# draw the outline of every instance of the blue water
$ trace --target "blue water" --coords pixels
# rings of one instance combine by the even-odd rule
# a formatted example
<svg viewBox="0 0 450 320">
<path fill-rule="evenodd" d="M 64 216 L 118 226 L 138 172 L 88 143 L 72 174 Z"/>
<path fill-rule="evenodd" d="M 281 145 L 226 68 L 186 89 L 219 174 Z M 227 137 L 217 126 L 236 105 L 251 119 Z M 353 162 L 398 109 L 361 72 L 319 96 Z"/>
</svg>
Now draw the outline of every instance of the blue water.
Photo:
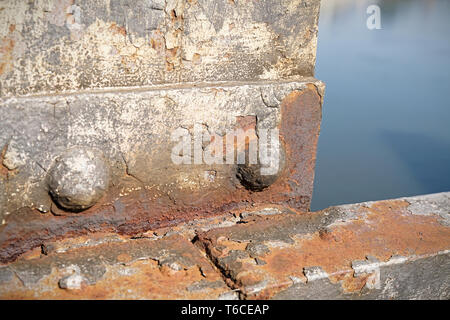
<svg viewBox="0 0 450 320">
<path fill-rule="evenodd" d="M 311 210 L 318 210 L 332 205 L 384 199 L 446 191 L 450 191 L 450 0 L 357 1 L 322 0 L 316 67 L 316 77 L 326 83 L 322 128 L 318 146 L 315 186 Z M 378 4 L 381 9 L 381 30 L 369 30 L 366 25 L 366 9 L 369 4 Z"/>
</svg>

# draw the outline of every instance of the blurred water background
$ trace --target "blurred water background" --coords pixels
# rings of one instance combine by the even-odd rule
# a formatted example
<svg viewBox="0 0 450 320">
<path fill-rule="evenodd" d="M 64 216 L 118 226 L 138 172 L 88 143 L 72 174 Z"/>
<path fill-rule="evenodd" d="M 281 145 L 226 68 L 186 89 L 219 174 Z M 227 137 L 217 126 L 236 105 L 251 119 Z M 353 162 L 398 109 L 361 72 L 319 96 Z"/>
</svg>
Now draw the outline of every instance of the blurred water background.
<svg viewBox="0 0 450 320">
<path fill-rule="evenodd" d="M 450 191 L 450 0 L 322 0 L 316 68 L 316 77 L 327 84 L 323 109 L 323 119 L 318 148 L 315 185 L 311 210 L 317 210 L 333 205 L 446 191 Z M 370 4 L 377 4 L 381 9 L 381 30 L 369 30 L 366 25 L 367 16 L 366 9 Z"/>
</svg>

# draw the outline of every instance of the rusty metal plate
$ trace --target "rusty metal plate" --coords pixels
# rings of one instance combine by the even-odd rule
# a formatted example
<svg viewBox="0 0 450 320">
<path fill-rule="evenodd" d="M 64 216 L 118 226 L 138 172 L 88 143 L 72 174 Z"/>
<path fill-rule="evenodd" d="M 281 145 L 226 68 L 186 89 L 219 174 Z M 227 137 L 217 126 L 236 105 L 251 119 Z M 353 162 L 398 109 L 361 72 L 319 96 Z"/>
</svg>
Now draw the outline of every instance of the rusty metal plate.
<svg viewBox="0 0 450 320">
<path fill-rule="evenodd" d="M 450 260 L 450 202 L 449 193 L 331 207 L 320 212 L 299 214 L 294 212 L 281 214 L 275 211 L 270 215 L 255 212 L 243 219 L 241 224 L 207 231 L 199 234 L 197 244 L 201 245 L 219 268 L 231 279 L 235 288 L 239 288 L 246 299 L 442 299 L 448 299 L 450 294 L 449 272 Z"/>
<path fill-rule="evenodd" d="M 147 86 L 155 84 L 204 81 L 243 81 L 274 80 L 297 76 L 313 76 L 316 52 L 320 0 L 238 1 L 182 0 L 123 0 L 119 1 L 99 0 L 60 0 L 38 1 L 9 0 L 2 2 L 0 14 L 0 96 L 71 92 L 88 89 Z"/>
<path fill-rule="evenodd" d="M 287 205 L 296 210 L 308 211 L 312 194 L 316 148 L 320 127 L 323 84 L 315 79 L 304 79 L 303 81 L 214 84 L 205 84 L 193 86 L 160 86 L 138 89 L 129 89 L 48 96 L 4 98 L 0 106 L 0 123 L 5 124 L 0 131 L 1 158 L 0 185 L 2 197 L 0 203 L 0 262 L 12 261 L 26 251 L 41 245 L 43 241 L 103 231 L 133 234 L 198 218 L 234 210 L 240 210 L 262 204 Z M 237 155 L 250 151 L 252 142 L 260 145 L 264 131 L 276 132 L 280 147 L 280 163 L 268 179 L 259 175 L 260 167 L 242 166 L 235 163 L 196 163 L 195 152 L 188 159 L 191 163 L 179 164 L 173 161 L 174 149 L 180 143 L 171 135 L 179 130 L 188 134 L 195 148 L 195 133 L 197 126 L 215 138 L 200 146 L 202 151 L 208 150 L 230 131 L 247 140 L 241 148 L 233 144 Z M 80 161 L 84 170 L 77 170 Z M 72 190 L 82 190 L 72 195 Z"/>
<path fill-rule="evenodd" d="M 203 299 L 236 298 L 236 294 L 228 287 L 209 261 L 186 239 L 176 235 L 157 240 L 140 239 L 132 240 L 109 235 L 109 237 L 96 239 L 96 237 L 72 240 L 72 248 L 53 248 L 50 244 L 46 248 L 45 255 L 32 257 L 18 261 L 5 267 L 0 267 L 0 299 Z M 96 245 L 85 245 L 90 242 Z"/>
<path fill-rule="evenodd" d="M 299 213 L 287 207 L 263 206 L 256 209 L 191 221 L 173 227 L 151 230 L 134 237 L 120 235 L 113 233 L 95 233 L 78 237 L 44 242 L 42 246 L 28 252 L 15 261 L 0 266 L 0 299 L 269 299 L 450 299 L 450 192 L 423 196 L 339 206 L 313 213 Z"/>
</svg>

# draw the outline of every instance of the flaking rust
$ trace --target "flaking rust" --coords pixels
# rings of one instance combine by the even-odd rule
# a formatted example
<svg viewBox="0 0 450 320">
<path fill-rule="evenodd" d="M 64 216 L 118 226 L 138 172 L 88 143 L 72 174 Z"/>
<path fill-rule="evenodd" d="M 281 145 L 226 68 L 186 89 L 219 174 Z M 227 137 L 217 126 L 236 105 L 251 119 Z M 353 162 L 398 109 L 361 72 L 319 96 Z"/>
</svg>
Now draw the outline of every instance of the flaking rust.
<svg viewBox="0 0 450 320">
<path fill-rule="evenodd" d="M 11 0 L 0 9 L 0 123 L 7 125 L 0 126 L 0 263 L 7 263 L 49 241 L 104 232 L 135 236 L 150 230 L 178 225 L 184 222 L 264 205 L 290 206 L 295 210 L 308 211 L 312 194 L 316 145 L 320 127 L 323 84 L 313 78 L 320 0 L 249 1 L 123 1 L 119 2 L 56 0 L 35 3 Z M 192 133 L 198 124 L 211 134 L 220 136 L 228 130 L 253 128 L 256 132 L 251 139 L 259 140 L 260 130 L 278 129 L 282 147 L 282 164 L 270 177 L 259 175 L 259 165 L 238 167 L 238 163 L 177 165 L 172 160 L 172 134 L 180 128 Z M 79 157 L 91 149 L 94 157 Z"/>
<path fill-rule="evenodd" d="M 69 0 L 55 0 L 28 3 L 21 0 L 10 0 L 2 6 L 0 13 L 0 96 L 64 92 L 87 89 L 152 85 L 156 83 L 170 83 L 206 81 L 234 81 L 275 80 L 298 76 L 313 76 L 314 70 L 320 0 L 244 1 L 197 1 L 175 0 L 167 1 L 127 0 L 117 3 L 105 0 L 87 0 L 80 2 Z"/>
<path fill-rule="evenodd" d="M 95 233 L 79 237 L 45 242 L 42 247 L 24 254 L 16 261 L 0 266 L 0 298 L 5 299 L 81 299 L 240 299 L 337 299 L 448 298 L 450 256 L 449 193 L 340 206 L 313 213 L 300 213 L 283 206 L 260 206 L 250 211 L 236 212 L 233 217 L 226 215 L 181 224 L 174 228 L 165 228 L 146 232 L 134 237 L 122 236 L 115 233 Z"/>
<path fill-rule="evenodd" d="M 406 200 L 400 199 L 357 205 L 350 205 L 326 209 L 322 212 L 284 215 L 258 216 L 247 218 L 246 223 L 201 233 L 198 242 L 208 252 L 212 259 L 226 273 L 248 298 L 271 298 L 295 285 L 303 285 L 307 291 L 309 282 L 324 281 L 336 286 L 336 292 L 350 297 L 360 294 L 365 290 L 381 289 L 380 276 L 380 268 L 426 258 L 446 252 L 450 246 L 450 228 L 440 220 L 438 215 L 421 215 L 410 211 L 410 203 Z M 255 256 L 255 247 L 260 249 Z"/>
<path fill-rule="evenodd" d="M 207 190 L 200 188 L 191 188 L 171 187 L 164 189 L 157 187 L 148 188 L 127 170 L 122 182 L 127 179 L 138 185 L 126 194 L 122 193 L 121 185 L 112 183 L 105 196 L 95 205 L 81 213 L 68 212 L 63 215 L 53 209 L 56 215 L 48 214 L 42 215 L 36 210 L 25 207 L 8 217 L 7 225 L 0 227 L 0 262 L 12 261 L 24 252 L 39 246 L 45 241 L 95 232 L 116 232 L 120 234 L 134 235 L 152 229 L 173 226 L 182 222 L 223 213 L 232 210 L 242 210 L 263 204 L 287 205 L 296 210 L 309 211 L 313 185 L 316 147 L 320 128 L 321 112 L 321 94 L 316 86 L 311 84 L 292 91 L 281 101 L 279 129 L 281 142 L 285 151 L 285 163 L 283 169 L 277 176 L 276 181 L 262 190 L 255 191 L 244 187 L 236 178 L 236 165 L 217 165 L 212 168 L 205 167 L 206 172 L 219 172 L 221 177 L 210 184 Z M 162 181 L 178 176 L 177 169 L 169 169 L 160 173 Z M 247 127 L 249 123 L 237 121 L 237 124 Z M 170 154 L 170 150 L 166 150 L 165 154 Z M 170 158 L 160 162 L 169 162 Z"/>
</svg>

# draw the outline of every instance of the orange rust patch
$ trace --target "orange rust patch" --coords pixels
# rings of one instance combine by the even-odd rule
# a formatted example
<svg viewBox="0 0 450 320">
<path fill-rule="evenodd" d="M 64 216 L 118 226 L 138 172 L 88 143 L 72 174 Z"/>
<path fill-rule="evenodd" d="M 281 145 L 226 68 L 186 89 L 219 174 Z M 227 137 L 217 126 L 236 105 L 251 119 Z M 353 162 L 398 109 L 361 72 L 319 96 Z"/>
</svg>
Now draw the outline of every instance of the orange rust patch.
<svg viewBox="0 0 450 320">
<path fill-rule="evenodd" d="M 344 292 L 358 292 L 362 290 L 366 284 L 367 281 L 370 275 L 370 274 L 365 275 L 357 277 L 354 277 L 353 272 L 350 272 L 345 274 L 342 278 L 342 279 L 336 279 L 336 277 L 330 277 L 332 283 L 333 282 L 337 282 L 338 280 L 342 280 L 342 288 Z"/>
<path fill-rule="evenodd" d="M 7 37 L 5 37 L 1 40 L 0 49 L 0 75 L 9 71 L 11 67 L 12 63 L 12 52 L 14 48 L 16 42 L 12 39 Z"/>
<path fill-rule="evenodd" d="M 25 260 L 38 258 L 40 257 L 42 253 L 42 249 L 39 247 L 37 247 L 25 253 L 20 257 Z"/>
<path fill-rule="evenodd" d="M 178 50 L 180 48 L 176 47 L 175 48 L 169 49 L 166 50 L 167 55 L 169 58 L 173 58 L 177 56 Z"/>
<path fill-rule="evenodd" d="M 230 290 L 223 281 L 220 273 L 215 270 L 207 259 L 187 240 L 179 236 L 172 236 L 159 240 L 133 240 L 129 242 L 111 243 L 103 243 L 97 246 L 85 248 L 76 248 L 63 253 L 49 254 L 49 256 L 18 262 L 21 267 L 33 270 L 41 266 L 43 271 L 49 269 L 49 275 L 45 272 L 37 272 L 41 278 L 36 282 L 25 284 L 19 278 L 14 276 L 0 287 L 0 299 L 171 299 L 204 299 L 214 297 Z M 84 282 L 80 289 L 61 289 L 58 284 L 61 279 L 71 274 L 68 265 L 78 265 L 82 270 L 82 277 L 90 277 L 88 272 L 80 266 L 98 263 L 90 267 L 103 266 L 107 269 L 104 274 L 95 276 L 95 283 Z M 169 255 L 176 258 L 180 267 L 177 271 L 154 257 Z M 94 262 L 91 257 L 100 257 L 100 261 Z M 185 266 L 183 259 L 190 262 Z"/>
<path fill-rule="evenodd" d="M 247 152 L 250 146 L 250 143 L 258 140 L 256 133 L 256 116 L 236 116 L 236 123 L 235 127 L 236 131 L 231 134 L 227 134 L 223 137 L 215 133 L 211 135 L 210 144 L 209 142 L 208 149 L 214 151 L 211 153 L 215 155 L 215 152 L 221 150 L 222 155 L 226 155 L 227 151 L 227 144 L 229 143 L 232 147 L 235 152 Z"/>
<path fill-rule="evenodd" d="M 294 274 L 298 277 L 305 281 L 307 280 L 302 271 L 303 270 L 303 266 L 299 269 L 293 268 L 293 263 L 295 263 L 297 268 L 299 267 L 296 261 L 301 261 L 302 258 L 304 258 L 302 254 L 295 250 L 291 248 L 284 249 L 271 249 L 271 252 L 264 258 L 268 262 L 267 267 L 262 268 L 269 271 L 275 275 L 285 275 Z"/>
<path fill-rule="evenodd" d="M 129 254 L 123 253 L 117 256 L 117 260 L 120 262 L 126 263 L 131 261 L 132 259 L 132 258 Z"/>
<path fill-rule="evenodd" d="M 127 32 L 125 28 L 121 26 L 119 26 L 114 22 L 110 25 L 109 30 L 116 34 L 120 34 L 124 36 L 126 36 Z"/>
<path fill-rule="evenodd" d="M 47 277 L 39 282 L 39 287 L 44 289 L 38 291 L 25 288 L 19 283 L 10 283 L 10 290 L 1 289 L 4 293 L 0 295 L 0 299 L 207 299 L 217 295 L 228 290 L 224 287 L 188 292 L 186 288 L 197 281 L 204 279 L 197 268 L 193 267 L 187 270 L 166 274 L 161 272 L 156 261 L 148 260 L 143 261 L 137 261 L 128 267 L 135 272 L 129 275 L 119 275 L 115 269 L 110 267 L 101 280 L 92 285 L 84 285 L 79 289 L 71 290 L 59 289 L 58 282 L 63 275 L 59 272 L 55 270 Z M 209 281 L 215 281 L 220 280 L 220 275 L 215 278 Z"/>
<path fill-rule="evenodd" d="M 160 54 L 164 53 L 165 49 L 165 41 L 164 34 L 158 29 L 152 31 L 149 40 L 150 44 L 152 48 L 156 50 Z"/>
<path fill-rule="evenodd" d="M 174 64 L 172 63 L 170 63 L 166 61 L 166 70 L 169 71 L 173 71 L 174 69 Z"/>
<path fill-rule="evenodd" d="M 329 233 L 315 232 L 310 238 L 297 240 L 295 245 L 288 248 L 274 248 L 266 258 L 268 264 L 263 267 L 267 272 L 277 278 L 283 278 L 288 275 L 299 275 L 304 267 L 320 266 L 329 274 L 343 273 L 345 276 L 331 276 L 330 279 L 333 283 L 343 279 L 343 288 L 347 291 L 353 291 L 362 289 L 361 283 L 366 281 L 367 277 L 353 277 L 353 271 L 350 264 L 355 260 L 364 260 L 369 255 L 377 258 L 381 261 L 387 261 L 392 255 L 401 255 L 406 256 L 431 254 L 450 248 L 450 228 L 444 226 L 439 223 L 436 217 L 430 216 L 417 216 L 407 212 L 408 202 L 400 200 L 393 201 L 382 201 L 374 204 L 369 208 L 361 208 L 368 213 L 367 219 L 348 222 L 347 224 L 333 227 Z"/>
<path fill-rule="evenodd" d="M 193 63 L 198 64 L 201 62 L 201 55 L 197 53 L 194 53 L 192 59 Z"/>
<path fill-rule="evenodd" d="M 250 143 L 258 140 L 256 133 L 256 116 L 237 116 L 236 119 L 236 129 L 240 129 L 243 131 L 237 131 L 237 139 L 234 138 L 234 136 L 228 137 L 227 135 L 227 139 L 230 138 L 234 140 L 234 149 L 238 152 L 242 152 L 249 149 Z M 245 138 L 244 145 L 240 145 L 237 140 Z M 226 153 L 226 146 L 224 151 Z M 239 135 L 243 135 L 240 138 Z"/>
</svg>

